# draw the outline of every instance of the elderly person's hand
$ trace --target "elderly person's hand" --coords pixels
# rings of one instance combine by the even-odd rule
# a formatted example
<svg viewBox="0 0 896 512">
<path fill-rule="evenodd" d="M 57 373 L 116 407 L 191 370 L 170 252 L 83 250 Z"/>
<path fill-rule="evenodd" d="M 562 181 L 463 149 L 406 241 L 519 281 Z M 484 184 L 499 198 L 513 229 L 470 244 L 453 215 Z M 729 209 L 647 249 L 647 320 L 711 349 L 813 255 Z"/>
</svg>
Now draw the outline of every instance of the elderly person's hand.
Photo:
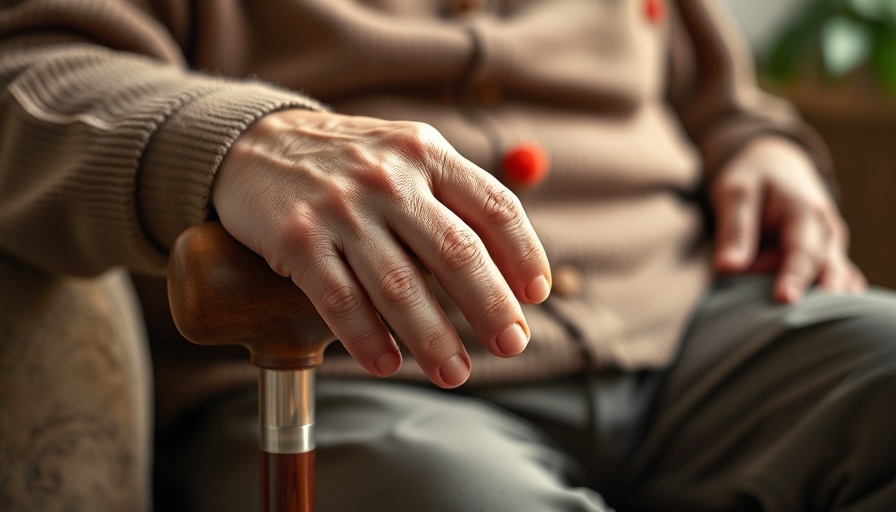
<svg viewBox="0 0 896 512">
<path fill-rule="evenodd" d="M 764 137 L 751 142 L 720 171 L 711 191 L 711 200 L 717 223 L 714 261 L 717 269 L 723 272 L 777 272 L 773 297 L 782 302 L 798 301 L 808 286 L 815 284 L 826 289 L 839 292 L 859 292 L 867 286 L 864 276 L 847 255 L 848 229 L 814 165 L 806 153 L 792 142 L 782 138 Z"/>
<path fill-rule="evenodd" d="M 480 339 L 494 355 L 509 357 L 521 353 L 528 342 L 529 331 L 518 301 L 537 303 L 548 297 L 551 277 L 547 257 L 517 198 L 496 179 L 458 154 L 433 127 L 423 124 L 288 109 L 265 116 L 237 140 L 223 162 L 213 188 L 213 204 L 225 228 L 237 239 L 264 257 L 273 270 L 290 278 L 307 294 L 331 329 L 361 366 L 377 376 L 393 374 L 401 363 L 400 351 L 382 319 L 395 331 L 432 382 L 445 388 L 463 384 L 470 372 L 470 360 L 460 339 L 425 282 L 417 257 L 460 308 Z"/>
</svg>

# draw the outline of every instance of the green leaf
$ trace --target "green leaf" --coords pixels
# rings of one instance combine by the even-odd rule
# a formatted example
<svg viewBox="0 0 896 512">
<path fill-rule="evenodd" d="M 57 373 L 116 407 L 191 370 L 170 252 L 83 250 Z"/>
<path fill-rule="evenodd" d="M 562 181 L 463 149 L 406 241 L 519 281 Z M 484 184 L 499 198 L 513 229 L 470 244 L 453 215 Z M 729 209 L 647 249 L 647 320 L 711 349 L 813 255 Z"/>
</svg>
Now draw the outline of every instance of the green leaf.
<svg viewBox="0 0 896 512">
<path fill-rule="evenodd" d="M 896 32 L 889 31 L 880 34 L 877 40 L 873 57 L 872 58 L 872 68 L 877 79 L 881 87 L 887 94 L 896 96 Z"/>
<path fill-rule="evenodd" d="M 822 58 L 826 72 L 833 77 L 841 77 L 851 72 L 866 62 L 872 53 L 872 36 L 868 27 L 862 24 L 841 16 L 835 16 L 824 23 L 821 33 L 821 40 Z"/>
<path fill-rule="evenodd" d="M 892 0 L 849 0 L 849 5 L 856 14 L 866 19 L 881 22 L 892 26 L 896 26 L 896 1 Z"/>
<path fill-rule="evenodd" d="M 809 41 L 805 34 L 798 30 L 791 30 L 781 34 L 769 52 L 766 62 L 765 68 L 769 76 L 779 81 L 787 81 L 796 77 L 808 46 Z"/>
</svg>

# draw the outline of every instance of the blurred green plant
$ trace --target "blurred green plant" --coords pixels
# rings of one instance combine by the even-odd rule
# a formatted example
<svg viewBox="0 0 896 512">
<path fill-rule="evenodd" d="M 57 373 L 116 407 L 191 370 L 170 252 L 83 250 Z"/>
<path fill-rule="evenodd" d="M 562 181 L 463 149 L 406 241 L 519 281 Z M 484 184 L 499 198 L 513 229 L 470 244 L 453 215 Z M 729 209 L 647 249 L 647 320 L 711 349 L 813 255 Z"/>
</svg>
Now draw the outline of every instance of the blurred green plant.
<svg viewBox="0 0 896 512">
<path fill-rule="evenodd" d="M 896 96 L 896 0 L 805 0 L 792 19 L 784 27 L 773 41 L 762 65 L 764 71 L 772 80 L 785 83 L 797 81 L 810 76 L 818 77 L 828 82 L 842 80 L 857 73 L 866 73 L 872 77 L 881 91 L 888 95 Z"/>
</svg>

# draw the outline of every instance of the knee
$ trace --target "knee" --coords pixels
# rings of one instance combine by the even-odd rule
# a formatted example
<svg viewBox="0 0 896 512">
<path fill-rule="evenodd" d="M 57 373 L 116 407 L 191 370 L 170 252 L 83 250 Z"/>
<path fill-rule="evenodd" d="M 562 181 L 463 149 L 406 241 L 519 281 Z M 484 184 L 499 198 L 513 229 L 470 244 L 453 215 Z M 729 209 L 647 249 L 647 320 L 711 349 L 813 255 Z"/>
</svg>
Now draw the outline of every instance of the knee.
<svg viewBox="0 0 896 512">
<path fill-rule="evenodd" d="M 375 407 L 356 395 L 352 400 L 352 413 L 341 416 L 339 425 L 327 420 L 329 414 L 322 415 L 319 425 L 318 461 L 318 491 L 320 510 L 389 510 L 395 512 L 425 510 L 444 512 L 479 510 L 503 511 L 538 510 L 547 512 L 606 511 L 602 498 L 592 491 L 573 488 L 566 481 L 569 459 L 546 443 L 527 425 L 477 402 L 437 398 L 429 400 L 411 395 L 397 398 L 398 404 L 382 407 L 383 396 L 374 394 Z"/>
<path fill-rule="evenodd" d="M 806 336 L 817 350 L 828 351 L 840 361 L 864 367 L 876 367 L 885 372 L 896 365 L 896 293 L 879 290 L 872 290 L 865 294 L 857 295 L 818 294 L 809 297 L 805 306 L 798 306 L 786 315 L 785 321 L 798 337 Z"/>
</svg>

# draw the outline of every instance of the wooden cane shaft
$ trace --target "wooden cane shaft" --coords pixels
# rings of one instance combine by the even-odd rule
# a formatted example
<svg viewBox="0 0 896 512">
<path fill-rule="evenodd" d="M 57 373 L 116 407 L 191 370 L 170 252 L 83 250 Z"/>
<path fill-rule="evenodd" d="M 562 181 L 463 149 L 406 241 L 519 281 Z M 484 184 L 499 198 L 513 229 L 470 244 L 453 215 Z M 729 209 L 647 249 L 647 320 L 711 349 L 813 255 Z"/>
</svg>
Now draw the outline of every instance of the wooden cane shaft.
<svg viewBox="0 0 896 512">
<path fill-rule="evenodd" d="M 287 454 L 275 454 L 261 451 L 261 512 L 313 512 L 315 501 L 315 487 L 314 468 L 315 450 L 303 453 Z"/>
</svg>

